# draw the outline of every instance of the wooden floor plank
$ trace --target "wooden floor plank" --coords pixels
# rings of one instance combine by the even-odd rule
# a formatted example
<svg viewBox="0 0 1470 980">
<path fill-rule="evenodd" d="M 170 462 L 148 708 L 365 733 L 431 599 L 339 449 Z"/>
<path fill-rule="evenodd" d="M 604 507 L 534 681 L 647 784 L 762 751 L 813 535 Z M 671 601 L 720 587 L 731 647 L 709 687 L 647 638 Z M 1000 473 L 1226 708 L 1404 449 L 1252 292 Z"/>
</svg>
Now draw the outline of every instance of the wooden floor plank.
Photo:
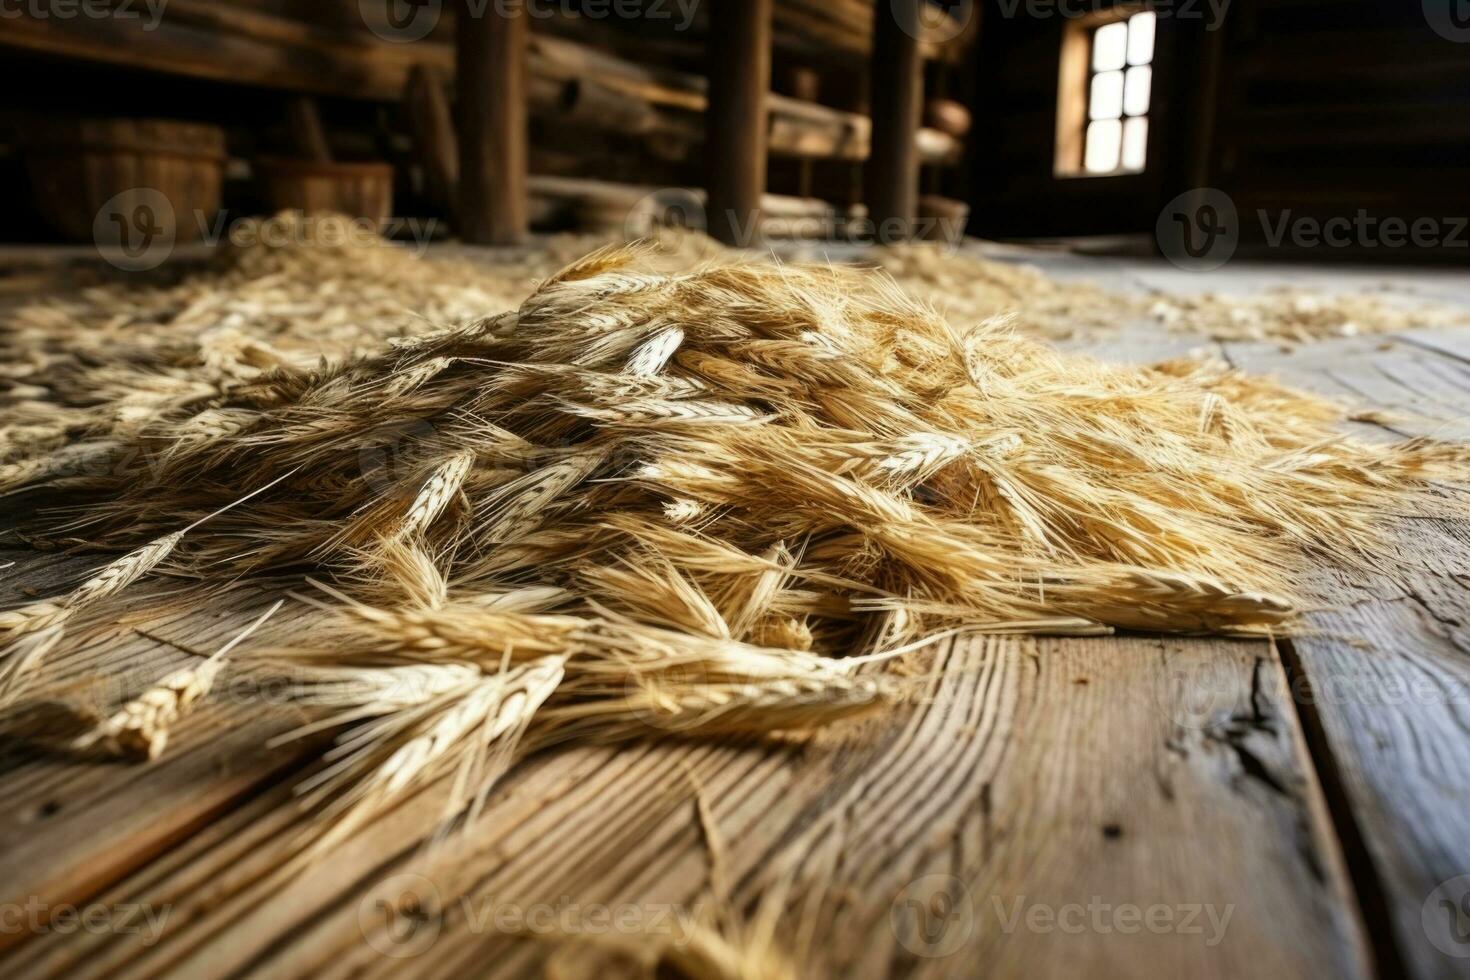
<svg viewBox="0 0 1470 980">
<path fill-rule="evenodd" d="M 476 825 L 443 851 L 419 846 L 442 808 L 438 789 L 421 794 L 357 833 L 319 867 L 288 883 L 279 870 L 302 821 L 289 785 L 300 755 L 260 753 L 267 734 L 225 705 L 199 717 L 226 727 L 147 770 L 29 758 L 4 776 L 10 796 L 0 809 L 0 880 L 10 893 L 56 902 L 145 905 L 164 914 L 157 933 L 22 934 L 0 956 L 0 974 L 22 976 L 376 975 L 407 968 L 417 975 L 525 974 L 555 949 L 544 931 L 532 936 L 496 930 L 493 912 L 573 904 L 631 910 L 645 924 L 661 909 L 710 903 L 710 853 L 692 802 L 697 784 L 725 845 L 736 906 L 748 911 L 780 896 L 788 923 L 809 923 L 814 959 L 853 976 L 1195 975 L 1369 976 L 1373 952 L 1418 977 L 1466 976 L 1467 960 L 1439 951 L 1429 933 L 1462 894 L 1436 887 L 1470 870 L 1465 621 L 1470 570 L 1462 528 L 1419 524 L 1397 548 L 1422 570 L 1371 583 L 1342 579 L 1343 607 L 1318 619 L 1322 631 L 1285 647 L 1286 668 L 1269 643 L 1125 638 L 1078 640 L 984 639 L 949 644 L 922 662 L 935 671 L 926 698 L 890 717 L 844 728 L 801 748 L 684 743 L 572 748 L 538 758 L 512 772 Z M 1400 432 L 1453 436 L 1467 416 L 1459 400 L 1470 334 L 1439 330 L 1402 339 L 1351 338 L 1282 351 L 1277 345 L 1224 345 L 1234 363 L 1328 393 L 1401 408 Z M 420 925 L 379 903 L 427 880 L 443 910 Z M 1131 337 L 1115 342 L 1113 356 L 1140 360 L 1197 346 L 1174 336 L 1167 348 Z M 16 602 L 12 582 L 58 583 L 37 567 L 0 569 L 0 593 Z M 1325 800 L 1308 742 L 1330 780 Z M 230 625 L 221 619 L 198 635 L 219 637 Z"/>
<path fill-rule="evenodd" d="M 310 750 L 307 744 L 268 749 L 265 744 L 296 722 L 296 714 L 247 704 L 224 690 L 176 728 L 171 748 L 158 763 L 142 766 L 121 761 L 103 762 L 7 741 L 6 761 L 0 773 L 7 791 L 0 807 L 0 902 L 23 905 L 34 897 L 52 906 L 85 904 L 109 886 L 168 851 L 298 765 Z M 94 657 L 107 656 L 113 665 L 126 664 L 116 683 L 123 688 L 137 679 L 161 678 L 191 657 L 151 637 L 171 638 L 207 652 L 229 639 L 260 614 L 270 597 L 241 592 L 207 610 L 187 608 L 146 623 L 146 636 L 130 625 L 95 624 L 53 668 L 60 678 L 85 670 Z M 54 585 L 98 564 L 97 556 L 65 562 L 66 574 L 46 572 Z M 24 934 L 0 929 L 0 950 L 25 940 Z M 261 632 L 263 639 L 292 626 L 276 621 Z M 26 574 L 26 582 L 46 577 Z"/>
<path fill-rule="evenodd" d="M 1347 837 L 1361 842 L 1355 869 L 1359 891 L 1378 907 L 1369 916 L 1385 958 L 1396 957 L 1406 972 L 1417 978 L 1470 978 L 1470 523 L 1417 519 L 1404 527 L 1376 575 L 1337 576 L 1331 584 L 1335 606 L 1312 618 L 1320 632 L 1295 638 L 1287 648 L 1297 706 L 1320 735 L 1330 789 L 1341 796 L 1338 818 Z M 1402 342 L 1330 342 L 1287 352 L 1262 346 L 1233 348 L 1230 355 L 1242 366 L 1362 404 L 1395 409 L 1399 414 L 1386 424 L 1406 435 L 1463 438 L 1470 432 L 1470 328 L 1407 335 Z"/>
<path fill-rule="evenodd" d="M 511 778 L 457 846 L 427 854 L 416 846 L 440 802 L 428 792 L 361 832 L 320 868 L 288 887 L 272 876 L 297 815 L 284 787 L 217 823 L 110 890 L 101 900 L 170 908 L 160 941 L 147 946 L 102 936 L 38 936 L 13 964 L 33 976 L 274 975 L 379 975 L 409 966 L 417 976 L 524 975 L 554 949 L 548 934 L 508 935 L 495 931 L 495 916 L 567 907 L 607 908 L 648 924 L 664 910 L 709 904 L 709 851 L 695 813 L 693 786 L 702 788 L 727 853 L 736 906 L 785 890 L 791 909 L 804 909 L 817 937 L 814 955 L 847 975 L 1018 976 L 1138 976 L 1145 968 L 1168 975 L 1367 976 L 1366 953 L 1339 853 L 1268 643 L 1141 639 L 1042 640 L 990 638 L 958 642 L 920 660 L 932 674 L 925 695 L 895 716 L 849 727 L 801 748 L 670 743 L 566 750 L 541 758 Z M 443 913 L 416 934 L 375 903 L 428 881 Z M 927 902 L 936 883 L 966 901 L 963 921 L 927 923 L 911 919 L 910 898 Z"/>
</svg>

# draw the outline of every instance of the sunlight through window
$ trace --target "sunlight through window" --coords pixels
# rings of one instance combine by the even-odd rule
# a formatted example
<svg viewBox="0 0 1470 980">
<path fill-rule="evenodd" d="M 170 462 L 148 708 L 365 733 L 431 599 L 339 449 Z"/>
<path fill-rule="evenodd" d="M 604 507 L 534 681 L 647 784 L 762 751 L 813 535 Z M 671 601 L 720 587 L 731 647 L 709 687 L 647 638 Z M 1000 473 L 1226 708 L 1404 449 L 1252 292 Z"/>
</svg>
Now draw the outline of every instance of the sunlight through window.
<svg viewBox="0 0 1470 980">
<path fill-rule="evenodd" d="M 1086 172 L 1094 176 L 1143 172 L 1147 162 L 1148 116 L 1151 107 L 1152 65 L 1155 43 L 1156 14 L 1144 12 L 1097 28 L 1091 38 L 1091 70 L 1088 83 L 1087 116 L 1083 161 Z"/>
</svg>

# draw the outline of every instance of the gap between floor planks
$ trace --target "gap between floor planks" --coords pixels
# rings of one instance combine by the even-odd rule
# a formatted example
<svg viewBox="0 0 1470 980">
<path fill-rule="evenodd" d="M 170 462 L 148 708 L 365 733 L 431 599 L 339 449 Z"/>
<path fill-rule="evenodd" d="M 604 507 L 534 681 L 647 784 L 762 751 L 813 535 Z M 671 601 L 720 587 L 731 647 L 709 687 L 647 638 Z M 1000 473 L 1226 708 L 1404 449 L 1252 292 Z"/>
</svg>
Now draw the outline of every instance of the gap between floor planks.
<svg viewBox="0 0 1470 980">
<path fill-rule="evenodd" d="M 1333 575 L 1334 607 L 1312 617 L 1320 632 L 1296 638 L 1289 647 L 1294 695 L 1313 741 L 1379 957 L 1389 970 L 1424 979 L 1470 977 L 1470 943 L 1465 943 L 1465 910 L 1470 908 L 1470 526 L 1461 520 L 1411 520 L 1383 555 L 1378 575 Z M 1397 435 L 1470 439 L 1470 328 L 1412 332 L 1401 337 L 1344 339 L 1289 349 L 1263 344 L 1228 345 L 1230 360 L 1249 372 L 1275 374 L 1286 382 L 1394 413 L 1382 426 Z"/>
</svg>

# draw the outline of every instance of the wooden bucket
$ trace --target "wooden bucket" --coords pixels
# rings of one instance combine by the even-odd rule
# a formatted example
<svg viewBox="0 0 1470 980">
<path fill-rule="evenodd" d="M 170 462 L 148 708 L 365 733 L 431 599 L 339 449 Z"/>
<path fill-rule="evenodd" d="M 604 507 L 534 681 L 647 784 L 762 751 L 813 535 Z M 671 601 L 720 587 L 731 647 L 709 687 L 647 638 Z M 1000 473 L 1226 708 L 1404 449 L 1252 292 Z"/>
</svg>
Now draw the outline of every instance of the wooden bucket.
<svg viewBox="0 0 1470 980">
<path fill-rule="evenodd" d="M 183 243 L 199 240 L 221 206 L 221 188 L 226 157 L 224 130 L 212 125 L 156 119 L 60 119 L 31 121 L 25 125 L 20 142 L 37 208 L 45 220 L 70 242 L 93 242 L 105 208 L 120 212 L 112 217 L 131 218 L 126 213 L 135 201 L 157 202 L 149 209 L 149 220 L 172 241 Z"/>
<path fill-rule="evenodd" d="M 267 158 L 257 162 L 256 171 L 264 198 L 272 213 L 297 210 L 308 213 L 332 212 L 382 223 L 392 215 L 394 170 L 388 163 L 343 163 Z"/>
</svg>

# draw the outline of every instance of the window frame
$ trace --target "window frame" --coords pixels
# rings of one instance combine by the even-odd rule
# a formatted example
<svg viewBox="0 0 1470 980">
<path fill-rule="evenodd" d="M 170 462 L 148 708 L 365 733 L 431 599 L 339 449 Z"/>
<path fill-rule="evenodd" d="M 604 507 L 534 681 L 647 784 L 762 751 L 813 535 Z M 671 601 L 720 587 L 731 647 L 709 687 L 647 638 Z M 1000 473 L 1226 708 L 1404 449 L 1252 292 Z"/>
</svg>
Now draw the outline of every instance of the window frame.
<svg viewBox="0 0 1470 980">
<path fill-rule="evenodd" d="M 1135 15 L 1152 11 L 1151 5 L 1144 3 L 1129 3 L 1068 20 L 1065 25 L 1060 59 L 1054 169 L 1054 177 L 1061 179 L 1104 179 L 1142 175 L 1148 170 L 1154 156 L 1145 149 L 1144 167 L 1140 169 L 1124 168 L 1121 164 L 1121 143 L 1119 167 L 1107 172 L 1089 171 L 1086 166 L 1087 131 L 1092 121 L 1090 111 L 1094 82 L 1099 73 L 1092 70 L 1093 38 L 1096 30 L 1113 23 L 1126 22 Z M 1137 116 L 1129 116 L 1125 109 L 1120 118 L 1120 142 L 1126 136 L 1126 121 L 1130 118 L 1144 119 L 1148 128 L 1146 140 L 1151 143 L 1154 136 L 1154 69 L 1157 63 L 1158 39 L 1156 22 L 1153 56 L 1147 64 L 1151 68 L 1149 112 Z M 1125 58 L 1123 70 L 1125 98 L 1127 73 L 1130 67 Z"/>
</svg>

